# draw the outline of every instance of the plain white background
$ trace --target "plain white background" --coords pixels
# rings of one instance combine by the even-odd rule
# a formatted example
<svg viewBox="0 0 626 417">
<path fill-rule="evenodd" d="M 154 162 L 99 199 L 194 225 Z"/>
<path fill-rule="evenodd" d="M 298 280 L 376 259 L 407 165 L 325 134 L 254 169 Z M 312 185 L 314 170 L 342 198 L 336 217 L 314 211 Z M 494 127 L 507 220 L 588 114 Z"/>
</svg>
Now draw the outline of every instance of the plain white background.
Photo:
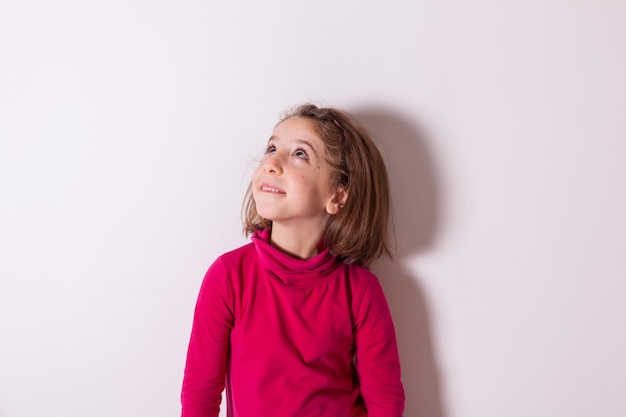
<svg viewBox="0 0 626 417">
<path fill-rule="evenodd" d="M 247 242 L 240 232 L 240 205 L 252 168 L 282 110 L 306 100 L 351 111 L 375 135 L 389 164 L 394 198 L 398 257 L 374 266 L 385 288 L 397 327 L 409 417 L 623 417 L 626 413 L 626 334 L 624 330 L 626 281 L 626 4 L 622 1 L 395 1 L 240 2 L 116 0 L 107 2 L 2 0 L 0 14 L 0 416 L 130 417 L 178 415 L 180 387 L 195 298 L 204 272 L 217 255 Z"/>
</svg>

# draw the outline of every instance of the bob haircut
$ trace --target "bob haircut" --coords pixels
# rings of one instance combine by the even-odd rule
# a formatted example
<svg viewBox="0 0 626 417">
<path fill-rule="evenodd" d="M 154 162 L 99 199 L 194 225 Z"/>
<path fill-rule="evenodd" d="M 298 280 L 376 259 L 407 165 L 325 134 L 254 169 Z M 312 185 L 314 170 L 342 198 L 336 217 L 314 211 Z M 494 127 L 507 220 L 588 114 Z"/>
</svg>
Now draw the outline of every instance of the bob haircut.
<svg viewBox="0 0 626 417">
<path fill-rule="evenodd" d="M 338 185 L 347 190 L 347 199 L 342 209 L 329 220 L 324 239 L 324 243 L 331 253 L 344 263 L 354 263 L 367 267 L 371 262 L 384 255 L 391 257 L 392 253 L 389 242 L 390 198 L 388 175 L 382 156 L 368 133 L 348 113 L 332 108 L 320 108 L 312 104 L 303 104 L 288 112 L 281 118 L 281 122 L 292 117 L 306 118 L 315 122 L 317 133 L 325 145 L 325 158 L 331 169 L 331 179 Z M 246 194 L 242 211 L 245 235 L 249 236 L 253 232 L 271 227 L 271 221 L 263 218 L 258 214 L 250 185 Z"/>
</svg>

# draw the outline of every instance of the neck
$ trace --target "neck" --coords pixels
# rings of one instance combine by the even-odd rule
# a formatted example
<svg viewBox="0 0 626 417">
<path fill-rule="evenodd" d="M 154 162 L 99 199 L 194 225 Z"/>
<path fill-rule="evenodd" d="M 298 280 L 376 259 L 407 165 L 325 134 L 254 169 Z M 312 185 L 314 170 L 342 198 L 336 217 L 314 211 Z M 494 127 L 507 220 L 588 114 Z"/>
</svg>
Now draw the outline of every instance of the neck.
<svg viewBox="0 0 626 417">
<path fill-rule="evenodd" d="M 277 249 L 293 257 L 301 259 L 308 259 L 313 257 L 320 253 L 321 243 L 323 235 L 322 229 L 318 227 L 313 230 L 309 230 L 301 227 L 290 227 L 273 221 L 270 238 L 270 244 Z"/>
</svg>

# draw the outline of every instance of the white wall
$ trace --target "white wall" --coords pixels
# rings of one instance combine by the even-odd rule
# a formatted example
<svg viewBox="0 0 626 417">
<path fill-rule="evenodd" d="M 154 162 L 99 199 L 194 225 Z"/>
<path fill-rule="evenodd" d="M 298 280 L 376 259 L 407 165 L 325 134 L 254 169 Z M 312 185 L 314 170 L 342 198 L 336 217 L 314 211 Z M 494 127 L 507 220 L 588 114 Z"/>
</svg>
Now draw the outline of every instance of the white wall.
<svg viewBox="0 0 626 417">
<path fill-rule="evenodd" d="M 626 413 L 626 335 L 624 328 L 626 281 L 626 163 L 626 3 L 621 1 L 486 1 L 292 2 L 273 0 L 246 5 L 239 2 L 117 0 L 108 2 L 4 0 L 0 12 L 0 417 L 61 416 L 170 416 L 179 414 L 179 392 L 194 302 L 204 271 L 218 254 L 246 242 L 239 232 L 239 207 L 254 161 L 283 108 L 308 100 L 351 110 L 378 138 L 390 162 L 399 246 L 396 260 L 377 264 L 397 325 L 407 396 L 407 416 L 458 417 L 623 417 Z"/>
</svg>

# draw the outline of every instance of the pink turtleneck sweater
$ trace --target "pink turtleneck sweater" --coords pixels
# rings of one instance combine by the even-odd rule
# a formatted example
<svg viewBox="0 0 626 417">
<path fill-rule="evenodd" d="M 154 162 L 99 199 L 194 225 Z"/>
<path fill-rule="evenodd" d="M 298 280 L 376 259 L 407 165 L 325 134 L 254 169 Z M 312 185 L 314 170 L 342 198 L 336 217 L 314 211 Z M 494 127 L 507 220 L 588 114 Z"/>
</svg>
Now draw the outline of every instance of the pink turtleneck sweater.
<svg viewBox="0 0 626 417">
<path fill-rule="evenodd" d="M 403 415 L 404 399 L 394 328 L 384 294 L 376 277 L 364 268 L 339 262 L 327 250 L 308 260 L 295 259 L 271 247 L 268 242 L 269 234 L 267 230 L 255 233 L 251 243 L 218 258 L 208 271 L 202 284 L 196 306 L 181 395 L 183 417 L 218 417 L 222 390 L 226 387 L 228 417 L 394 417 Z"/>
</svg>

